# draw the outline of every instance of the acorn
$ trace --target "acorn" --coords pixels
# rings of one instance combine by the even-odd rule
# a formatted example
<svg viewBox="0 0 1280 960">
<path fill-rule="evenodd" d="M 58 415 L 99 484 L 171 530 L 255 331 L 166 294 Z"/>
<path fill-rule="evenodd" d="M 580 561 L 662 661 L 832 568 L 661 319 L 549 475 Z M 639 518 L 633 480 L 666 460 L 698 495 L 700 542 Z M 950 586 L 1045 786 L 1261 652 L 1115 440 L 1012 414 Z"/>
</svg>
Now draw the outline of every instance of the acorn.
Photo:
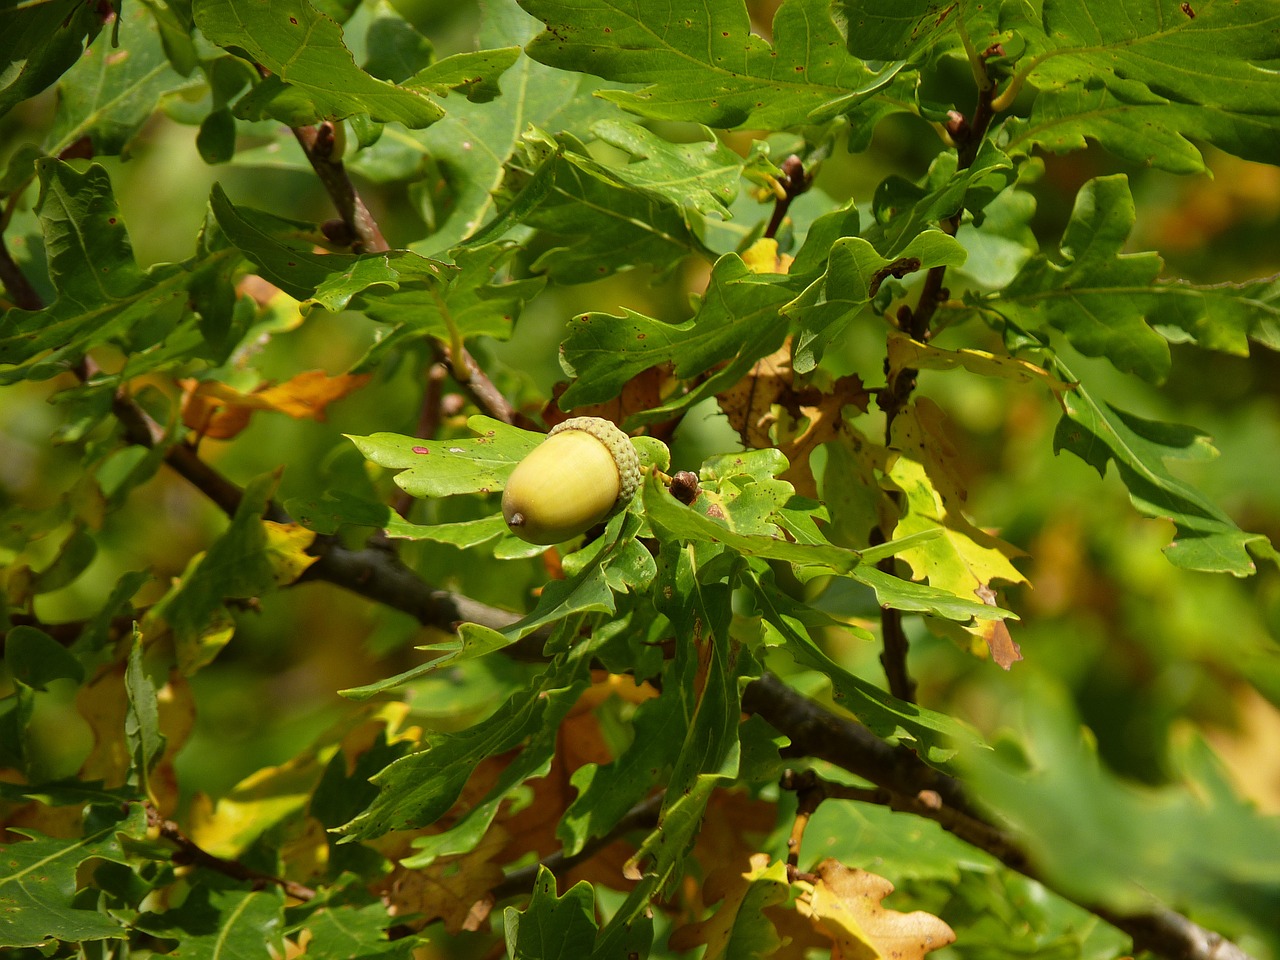
<svg viewBox="0 0 1280 960">
<path fill-rule="evenodd" d="M 502 499 L 502 512 L 508 527 L 515 536 L 532 544 L 553 545 L 579 535 L 625 507 L 640 484 L 640 461 L 629 437 L 613 423 L 597 417 L 575 417 L 556 425 L 544 440 L 517 465 L 507 482 Z"/>
</svg>

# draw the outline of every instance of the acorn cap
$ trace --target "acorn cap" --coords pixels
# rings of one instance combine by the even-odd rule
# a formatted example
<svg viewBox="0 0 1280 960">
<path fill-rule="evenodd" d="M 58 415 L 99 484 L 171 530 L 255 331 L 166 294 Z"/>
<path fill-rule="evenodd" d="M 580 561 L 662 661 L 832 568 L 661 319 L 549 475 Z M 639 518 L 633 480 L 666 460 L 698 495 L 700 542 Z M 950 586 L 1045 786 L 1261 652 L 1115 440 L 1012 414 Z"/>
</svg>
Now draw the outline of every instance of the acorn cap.
<svg viewBox="0 0 1280 960">
<path fill-rule="evenodd" d="M 634 495 L 639 486 L 641 477 L 639 458 L 629 436 L 611 421 L 596 417 L 575 417 L 564 421 L 549 430 L 548 437 L 554 436 L 568 430 L 581 430 L 592 435 L 606 446 L 612 456 L 619 473 L 620 488 L 615 508 L 626 505 Z"/>
</svg>

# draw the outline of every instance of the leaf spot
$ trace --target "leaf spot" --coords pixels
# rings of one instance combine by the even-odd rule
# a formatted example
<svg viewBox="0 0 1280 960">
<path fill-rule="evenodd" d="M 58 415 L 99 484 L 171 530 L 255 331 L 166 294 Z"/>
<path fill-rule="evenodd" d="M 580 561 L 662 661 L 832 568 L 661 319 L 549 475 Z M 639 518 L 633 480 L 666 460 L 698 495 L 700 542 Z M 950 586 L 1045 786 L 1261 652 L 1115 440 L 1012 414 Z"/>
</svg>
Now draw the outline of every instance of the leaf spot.
<svg viewBox="0 0 1280 960">
<path fill-rule="evenodd" d="M 429 449 L 423 446 L 414 446 L 411 451 L 415 454 L 425 455 L 430 453 Z"/>
</svg>

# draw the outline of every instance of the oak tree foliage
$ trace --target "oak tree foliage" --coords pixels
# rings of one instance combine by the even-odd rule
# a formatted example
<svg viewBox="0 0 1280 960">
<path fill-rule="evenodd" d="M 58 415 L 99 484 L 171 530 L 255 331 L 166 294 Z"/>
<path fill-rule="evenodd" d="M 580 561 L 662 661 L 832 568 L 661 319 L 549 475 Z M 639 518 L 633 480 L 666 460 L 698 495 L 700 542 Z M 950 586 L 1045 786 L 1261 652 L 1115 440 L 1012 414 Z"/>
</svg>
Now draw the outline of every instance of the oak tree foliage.
<svg viewBox="0 0 1280 960">
<path fill-rule="evenodd" d="M 1280 8 L 1271 0 L 704 0 L 497 0 L 449 5 L 395 0 L 39 0 L 0 7 L 0 545 L 5 672 L 0 690 L 0 949 L 8 956 L 677 958 L 1280 956 L 1280 802 L 1275 791 L 1280 509 L 1280 292 L 1274 236 L 1280 201 Z M 586 534 L 549 548 L 516 538 L 498 512 L 503 486 L 549 428 L 571 416 L 603 416 L 630 433 L 644 472 L 636 497 Z"/>
</svg>

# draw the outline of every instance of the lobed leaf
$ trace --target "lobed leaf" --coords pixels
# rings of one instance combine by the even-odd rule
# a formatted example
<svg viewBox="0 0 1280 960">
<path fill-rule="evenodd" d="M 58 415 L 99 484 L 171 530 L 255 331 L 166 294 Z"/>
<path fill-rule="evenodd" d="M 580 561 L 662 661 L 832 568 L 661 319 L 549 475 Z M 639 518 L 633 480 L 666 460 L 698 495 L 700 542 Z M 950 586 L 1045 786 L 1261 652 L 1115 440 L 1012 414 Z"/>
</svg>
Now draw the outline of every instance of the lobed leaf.
<svg viewBox="0 0 1280 960">
<path fill-rule="evenodd" d="M 8 947 L 39 947 L 55 940 L 78 942 L 127 938 L 129 928 L 103 913 L 76 905 L 77 873 L 82 863 L 93 859 L 122 863 L 126 862 L 121 836 L 141 839 L 146 833 L 146 816 L 141 804 L 128 804 L 122 817 L 90 828 L 82 837 L 64 839 L 44 836 L 16 825 L 8 828 L 28 840 L 8 844 L 0 855 L 4 868 L 0 881 L 0 943 Z"/>
<path fill-rule="evenodd" d="M 542 434 L 516 428 L 484 416 L 475 416 L 468 420 L 469 427 L 481 436 L 472 439 L 426 440 L 387 433 L 349 437 L 365 457 L 380 466 L 401 471 L 396 477 L 396 484 L 414 496 L 439 497 L 468 493 L 488 493 L 501 491 L 516 464 L 543 440 Z"/>
<path fill-rule="evenodd" d="M 208 40 L 247 59 L 270 73 L 236 104 L 235 113 L 244 119 L 272 118 L 296 127 L 363 114 L 378 122 L 399 122 L 410 128 L 425 127 L 443 117 L 443 109 L 420 91 L 379 80 L 357 67 L 338 23 L 304 0 L 196 0 L 192 8 L 195 24 Z"/>
<path fill-rule="evenodd" d="M 74 0 L 47 0 L 47 2 L 10 6 L 6 11 L 6 29 L 0 32 L 0 64 L 4 65 L 3 84 L 0 88 L 0 116 L 7 114 L 13 107 L 41 92 L 78 62 L 86 45 L 92 44 L 106 22 L 98 9 Z"/>
<path fill-rule="evenodd" d="M 92 44 L 60 81 L 54 123 L 44 142 L 44 153 L 55 157 L 86 137 L 94 156 L 115 156 L 126 152 L 130 142 L 152 115 L 161 96 L 193 83 L 174 71 L 163 47 L 160 22 L 146 5 L 130 5 L 121 10 L 116 21 L 118 44 Z"/>
<path fill-rule="evenodd" d="M 703 895 L 706 902 L 720 904 L 711 918 L 680 927 L 673 931 L 669 941 L 670 947 L 683 951 L 705 944 L 704 960 L 759 960 L 773 955 L 784 944 L 763 910 L 788 900 L 789 890 L 785 861 L 770 863 L 768 853 L 753 854 L 747 872 L 724 864 L 707 877 Z"/>
<path fill-rule="evenodd" d="M 556 896 L 556 877 L 544 866 L 540 866 L 531 899 L 523 911 L 510 906 L 504 910 L 504 926 L 509 956 L 530 960 L 579 960 L 589 956 L 596 939 L 595 897 L 591 886 L 583 881 L 573 885 L 562 898 Z"/>
<path fill-rule="evenodd" d="M 1065 90 L 1046 110 L 1061 123 L 1075 115 L 1089 125 L 1075 127 L 1077 137 L 1084 129 L 1110 149 L 1132 159 L 1145 155 L 1163 167 L 1163 149 L 1170 144 L 1172 131 L 1211 142 L 1223 149 L 1249 159 L 1271 162 L 1280 144 L 1280 91 L 1272 80 L 1280 57 L 1280 14 L 1269 0 L 1204 0 L 1198 3 L 1168 4 L 1155 0 L 1119 0 L 1102 7 L 1084 0 L 1045 0 L 1040 35 L 1028 37 L 1034 55 L 1024 69 L 1032 83 L 1048 91 Z M 1168 168 L 1183 171 L 1192 165 L 1191 150 L 1175 142 Z M 1158 121 L 1151 110 L 1115 110 L 1116 103 L 1158 106 L 1163 101 Z M 1093 109 L 1104 108 L 1105 122 L 1094 123 Z M 1102 86 L 1107 96 L 1089 92 Z"/>
<path fill-rule="evenodd" d="M 393 830 L 411 829 L 435 822 L 454 804 L 479 761 L 514 748 L 531 737 L 537 744 L 529 755 L 530 767 L 516 767 L 524 775 L 504 788 L 503 793 L 515 786 L 548 759 L 553 750 L 556 726 L 587 684 L 581 677 L 583 658 L 560 658 L 533 684 L 516 692 L 487 719 L 461 731 L 437 737 L 423 750 L 394 761 L 372 778 L 380 791 L 369 807 L 339 829 L 351 841 L 377 838 Z M 497 807 L 493 806 L 478 816 L 491 818 Z"/>
<path fill-rule="evenodd" d="M 1018 729 L 1022 732 L 1022 750 L 966 751 L 961 758 L 967 776 L 993 809 L 1012 823 L 1054 886 L 1081 902 L 1105 902 L 1123 911 L 1149 910 L 1153 896 L 1168 903 L 1183 897 L 1221 922 L 1248 930 L 1273 949 L 1280 944 L 1274 922 L 1280 899 L 1280 824 L 1238 797 L 1205 743 L 1195 740 L 1179 752 L 1175 782 L 1158 789 L 1141 789 L 1107 770 L 1064 692 L 1046 682 L 1037 682 L 1020 701 Z M 1038 829 L 1047 819 L 1056 825 L 1050 834 Z"/>
<path fill-rule="evenodd" d="M 1054 435 L 1055 452 L 1068 450 L 1105 475 L 1107 463 L 1113 461 L 1134 505 L 1144 515 L 1173 521 L 1175 529 L 1174 540 L 1163 549 L 1172 563 L 1182 568 L 1247 576 L 1257 571 L 1251 552 L 1264 556 L 1276 555 L 1265 535 L 1243 532 L 1230 517 L 1189 484 L 1170 473 L 1164 464 L 1165 459 L 1203 458 L 1212 451 L 1207 437 L 1190 427 L 1147 420 L 1125 412 L 1109 404 L 1096 402 L 1087 390 L 1082 387 L 1063 395 L 1064 414 Z M 1072 376 L 1060 359 L 1055 364 L 1064 377 Z"/>
<path fill-rule="evenodd" d="M 799 373 L 811 372 L 821 359 L 827 345 L 837 340 L 878 291 L 882 283 L 890 277 L 902 277 L 936 266 L 961 266 L 966 260 L 965 250 L 954 238 L 938 230 L 926 230 L 916 236 L 894 257 L 883 256 L 866 240 L 857 236 L 837 238 L 830 248 L 824 271 L 782 309 L 797 324 L 798 330 L 793 348 L 793 368 Z"/>
<path fill-rule="evenodd" d="M 669 402 L 645 418 L 669 417 L 673 412 L 714 393 L 723 385 L 736 382 L 758 359 L 780 346 L 787 325 L 778 308 L 794 295 L 779 277 L 753 273 L 737 254 L 727 254 L 717 260 L 706 292 L 694 318 L 679 324 L 668 323 L 631 311 L 620 317 L 600 313 L 584 314 L 573 320 L 562 346 L 562 363 L 575 378 L 558 402 L 564 409 L 611 399 L 634 375 L 655 366 L 671 363 L 678 378 L 692 378 L 727 360 L 729 362 L 685 396 Z"/>
<path fill-rule="evenodd" d="M 530 56 L 553 67 L 590 73 L 608 80 L 647 84 L 641 91 L 603 91 L 600 96 L 651 119 L 684 120 L 721 128 L 740 127 L 781 129 L 805 123 L 811 114 L 826 109 L 849 110 L 872 98 L 895 78 L 901 65 L 889 62 L 876 70 L 844 50 L 844 40 L 831 20 L 827 0 L 792 0 L 779 6 L 773 22 L 772 44 L 752 32 L 743 0 L 713 0 L 697 5 L 642 6 L 617 0 L 520 0 L 522 7 L 545 23 L 547 28 L 525 48 Z"/>
<path fill-rule="evenodd" d="M 49 272 L 58 296 L 50 306 L 37 312 L 14 308 L 6 312 L 0 350 L 0 383 L 11 383 L 21 379 L 47 379 L 69 368 L 93 347 L 126 335 L 147 320 L 149 339 L 161 337 L 184 315 L 192 276 L 173 264 L 162 264 L 144 272 L 138 265 L 105 168 L 94 164 L 81 173 L 62 161 L 43 159 L 35 163 L 41 179 L 40 218 L 49 257 Z"/>
</svg>

